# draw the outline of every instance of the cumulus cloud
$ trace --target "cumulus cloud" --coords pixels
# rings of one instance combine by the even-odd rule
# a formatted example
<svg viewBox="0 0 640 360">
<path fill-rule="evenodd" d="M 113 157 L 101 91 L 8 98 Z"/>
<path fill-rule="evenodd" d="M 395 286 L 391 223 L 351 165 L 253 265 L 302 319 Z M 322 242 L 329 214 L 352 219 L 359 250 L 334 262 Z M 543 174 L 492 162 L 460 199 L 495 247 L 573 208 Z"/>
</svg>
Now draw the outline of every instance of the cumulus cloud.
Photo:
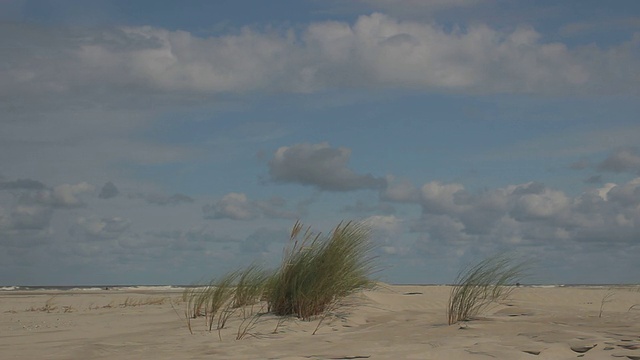
<svg viewBox="0 0 640 360">
<path fill-rule="evenodd" d="M 86 206 L 80 196 L 94 190 L 90 184 L 84 182 L 77 184 L 62 184 L 50 189 L 39 181 L 28 179 L 20 179 L 13 181 L 1 181 L 0 190 L 10 190 L 0 193 L 0 236 L 3 240 L 1 245 L 20 247 L 35 246 L 43 245 L 53 241 L 52 236 L 54 232 L 51 224 L 54 212 L 58 209 L 72 209 Z"/>
<path fill-rule="evenodd" d="M 497 247 L 516 244 L 531 246 L 576 246 L 587 247 L 596 244 L 600 246 L 631 245 L 636 243 L 640 233 L 640 177 L 621 185 L 609 183 L 599 188 L 594 188 L 574 197 L 536 182 L 509 186 L 472 194 L 458 184 L 429 183 L 422 187 L 424 196 L 419 200 L 422 207 L 422 217 L 411 224 L 411 231 L 426 234 L 416 246 L 423 249 L 425 244 L 444 243 L 463 245 L 467 247 Z"/>
<path fill-rule="evenodd" d="M 116 197 L 119 195 L 119 191 L 117 187 L 110 181 L 106 183 L 105 183 L 102 188 L 98 196 L 102 199 L 108 199 Z"/>
<path fill-rule="evenodd" d="M 361 175 L 348 168 L 347 164 L 350 158 L 351 150 L 343 147 L 333 148 L 326 143 L 312 144 L 304 143 L 291 146 L 280 147 L 269 162 L 269 172 L 271 180 L 278 183 L 295 183 L 315 187 L 320 190 L 333 191 L 347 191 L 363 189 L 379 189 L 385 186 L 386 182 L 383 178 L 377 178 L 370 174 Z"/>
<path fill-rule="evenodd" d="M 117 239 L 130 227 L 131 223 L 129 220 L 118 217 L 107 218 L 85 217 L 84 216 L 78 218 L 73 226 L 69 230 L 69 234 L 77 237 L 80 241 L 89 240 L 102 240 Z"/>
<path fill-rule="evenodd" d="M 142 199 L 149 204 L 155 205 L 166 206 L 172 206 L 179 205 L 185 203 L 192 203 L 196 200 L 186 195 L 182 194 L 167 195 L 155 193 L 138 193 L 136 194 L 130 194 L 129 197 L 133 199 L 138 198 Z"/>
<path fill-rule="evenodd" d="M 433 181 L 423 185 L 421 189 L 421 197 L 420 201 L 424 211 L 428 213 L 436 213 L 459 212 L 461 211 L 464 205 L 456 201 L 456 195 L 461 194 L 464 189 L 462 185 L 453 183 L 449 184 Z"/>
<path fill-rule="evenodd" d="M 6 181 L 0 182 L 0 190 L 12 190 L 0 196 L 4 207 L 0 207 L 0 233 L 6 235 L 10 234 L 14 239 L 22 239 L 26 241 L 30 238 L 38 237 L 51 231 L 51 220 L 56 209 L 72 209 L 86 206 L 82 199 L 82 195 L 92 192 L 95 187 L 85 182 L 74 184 L 63 184 L 50 188 L 39 181 L 28 179 L 19 179 L 14 181 Z"/>
<path fill-rule="evenodd" d="M 300 213 L 286 209 L 286 199 L 279 197 L 273 197 L 267 200 L 250 200 L 245 193 L 229 193 L 213 203 L 203 206 L 204 217 L 208 219 L 227 219 L 247 221 L 255 219 L 261 216 L 269 218 L 290 219 L 295 219 L 299 217 Z"/>
<path fill-rule="evenodd" d="M 226 218 L 236 220 L 250 220 L 256 218 L 258 214 L 257 210 L 249 200 L 245 194 L 241 193 L 228 193 L 219 200 L 212 204 L 203 206 L 204 218 L 213 219 L 221 219 Z"/>
<path fill-rule="evenodd" d="M 566 209 L 569 204 L 569 198 L 562 192 L 544 188 L 541 192 L 530 194 L 523 194 L 516 199 L 510 214 L 514 219 L 522 221 L 524 220 L 547 219 L 553 218 Z"/>
<path fill-rule="evenodd" d="M 52 217 L 53 211 L 51 208 L 33 204 L 16 204 L 10 212 L 6 213 L 6 210 L 0 209 L 0 231 L 7 232 L 19 232 L 25 230 L 44 230 L 48 228 Z"/>
<path fill-rule="evenodd" d="M 63 184 L 53 187 L 55 188 L 28 192 L 24 193 L 21 199 L 22 203 L 33 203 L 45 206 L 51 206 L 55 208 L 76 208 L 85 206 L 85 204 L 81 197 L 82 195 L 93 192 L 95 187 L 85 182 L 82 182 L 77 184 Z"/>
<path fill-rule="evenodd" d="M 401 202 L 412 203 L 418 201 L 421 196 L 420 190 L 415 187 L 410 181 L 402 179 L 397 179 L 392 176 L 386 176 L 387 186 L 382 190 L 380 195 L 381 199 L 394 202 Z"/>
<path fill-rule="evenodd" d="M 389 256 L 405 256 L 411 253 L 412 246 L 413 245 L 402 239 L 401 234 L 407 231 L 405 221 L 393 215 L 372 215 L 362 220 L 362 223 L 367 226 L 370 231 L 371 240 L 376 244 L 375 250 L 383 254 Z"/>
<path fill-rule="evenodd" d="M 632 207 L 637 206 L 640 202 L 640 178 L 637 178 L 627 183 L 620 185 L 611 186 L 606 193 L 605 197 L 607 201 L 615 202 L 625 207 Z"/>
<path fill-rule="evenodd" d="M 597 170 L 620 173 L 624 172 L 635 173 L 640 173 L 640 153 L 637 148 L 627 148 L 618 150 L 609 155 L 607 158 L 597 165 Z"/>
<path fill-rule="evenodd" d="M 368 217 L 361 222 L 371 229 L 376 231 L 380 230 L 388 232 L 396 232 L 399 228 L 402 221 L 394 215 L 375 215 Z"/>
<path fill-rule="evenodd" d="M 42 190 L 46 188 L 46 187 L 42 182 L 30 179 L 19 179 L 12 181 L 0 181 L 0 190 Z"/>
<path fill-rule="evenodd" d="M 299 32 L 293 29 L 278 31 L 245 28 L 237 33 L 212 37 L 200 37 L 188 32 L 150 27 L 123 27 L 97 30 L 37 28 L 24 24 L 4 24 L 0 32 L 3 42 L 28 44 L 28 46 L 12 47 L 0 75 L 3 79 L 0 92 L 20 104 L 20 97 L 42 94 L 44 100 L 71 93 L 85 96 L 96 92 L 90 85 L 100 83 L 102 88 L 111 88 L 121 93 L 147 91 L 158 94 L 185 91 L 207 94 L 221 92 L 273 91 L 306 92 L 335 87 L 405 87 L 488 93 L 503 92 L 537 93 L 578 92 L 637 92 L 638 76 L 628 76 L 638 71 L 637 50 L 640 36 L 607 49 L 595 47 L 571 48 L 562 43 L 545 42 L 537 31 L 528 27 L 499 30 L 482 25 L 446 30 L 438 24 L 410 21 L 401 21 L 386 15 L 375 13 L 360 17 L 353 23 L 332 21 L 312 23 Z M 445 3 L 431 2 L 428 6 L 435 7 Z M 43 56 L 32 56 L 35 50 Z"/>
</svg>

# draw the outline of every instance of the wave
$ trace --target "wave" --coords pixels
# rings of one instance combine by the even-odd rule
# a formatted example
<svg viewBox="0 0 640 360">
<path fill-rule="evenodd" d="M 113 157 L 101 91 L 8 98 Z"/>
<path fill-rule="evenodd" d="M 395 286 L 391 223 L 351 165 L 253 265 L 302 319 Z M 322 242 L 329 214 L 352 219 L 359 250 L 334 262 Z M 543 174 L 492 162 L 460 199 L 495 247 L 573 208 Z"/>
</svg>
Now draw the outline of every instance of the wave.
<svg viewBox="0 0 640 360">
<path fill-rule="evenodd" d="M 89 285 L 87 286 L 4 286 L 0 287 L 0 292 L 32 291 L 112 291 L 180 291 L 191 286 L 177 285 Z"/>
</svg>

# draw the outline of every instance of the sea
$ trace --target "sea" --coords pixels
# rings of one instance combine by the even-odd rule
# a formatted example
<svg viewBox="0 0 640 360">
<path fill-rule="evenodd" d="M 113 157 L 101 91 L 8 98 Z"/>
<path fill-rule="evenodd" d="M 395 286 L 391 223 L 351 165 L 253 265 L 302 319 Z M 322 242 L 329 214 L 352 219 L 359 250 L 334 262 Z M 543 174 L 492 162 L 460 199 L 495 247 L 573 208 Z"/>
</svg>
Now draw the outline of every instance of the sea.
<svg viewBox="0 0 640 360">
<path fill-rule="evenodd" d="M 156 291 L 160 292 L 167 291 L 183 291 L 187 288 L 191 288 L 200 286 L 202 285 L 81 285 L 59 286 L 51 286 L 48 285 L 44 286 L 0 286 L 0 292 L 14 292 L 37 291 L 61 291 L 59 292 L 70 291 L 76 292 L 85 291 L 121 291 L 125 292 L 136 291 Z"/>
<path fill-rule="evenodd" d="M 49 285 L 39 286 L 35 285 L 31 286 L 0 286 L 0 292 L 50 291 L 61 292 L 67 291 L 71 292 L 92 291 L 90 292 L 101 291 L 114 291 L 129 292 L 134 291 L 165 292 L 176 292 L 183 291 L 188 288 L 200 287 L 203 285 L 194 285 L 189 285 L 82 285 L 50 286 Z M 595 289 L 602 288 L 614 288 L 621 287 L 638 286 L 638 284 L 520 284 L 519 287 L 544 288 L 571 287 L 593 288 Z M 390 284 L 400 286 L 450 286 L 450 284 Z"/>
</svg>

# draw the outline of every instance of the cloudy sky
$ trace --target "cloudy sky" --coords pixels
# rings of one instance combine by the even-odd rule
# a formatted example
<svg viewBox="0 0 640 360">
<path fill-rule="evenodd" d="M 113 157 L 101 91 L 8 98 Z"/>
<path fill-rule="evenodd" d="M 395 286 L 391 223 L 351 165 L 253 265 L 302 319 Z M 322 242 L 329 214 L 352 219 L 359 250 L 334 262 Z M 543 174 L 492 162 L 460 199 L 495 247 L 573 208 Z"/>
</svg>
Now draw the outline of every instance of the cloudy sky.
<svg viewBox="0 0 640 360">
<path fill-rule="evenodd" d="M 271 267 L 279 262 L 295 219 L 325 233 L 344 219 L 368 222 L 382 270 L 378 275 L 384 281 L 399 283 L 449 283 L 463 265 L 503 250 L 534 262 L 530 283 L 621 283 L 640 280 L 640 1 L 383 0 L 183 1 L 143 0 L 1 0 L 0 13 L 0 285 L 157 284 L 189 284 L 256 261 Z"/>
</svg>

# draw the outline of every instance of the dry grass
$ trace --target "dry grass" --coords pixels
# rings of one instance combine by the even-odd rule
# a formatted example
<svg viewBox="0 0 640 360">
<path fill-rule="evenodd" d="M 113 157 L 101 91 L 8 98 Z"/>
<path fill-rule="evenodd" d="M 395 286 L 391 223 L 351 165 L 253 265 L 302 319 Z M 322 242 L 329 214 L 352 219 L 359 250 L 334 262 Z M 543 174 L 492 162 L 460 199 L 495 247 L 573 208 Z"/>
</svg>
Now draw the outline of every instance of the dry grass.
<svg viewBox="0 0 640 360">
<path fill-rule="evenodd" d="M 233 308 L 238 308 L 250 305 L 254 305 L 259 302 L 264 292 L 269 277 L 269 273 L 256 264 L 253 264 L 248 267 L 239 273 L 238 280 L 236 284 L 231 306 Z"/>
<path fill-rule="evenodd" d="M 285 319 L 292 315 L 304 320 L 309 320 L 326 312 L 335 309 L 340 299 L 360 289 L 372 286 L 376 283 L 368 278 L 374 271 L 374 258 L 371 254 L 372 247 L 370 242 L 368 229 L 363 224 L 353 223 L 340 224 L 326 237 L 313 234 L 308 228 L 303 232 L 304 228 L 300 222 L 296 222 L 290 236 L 291 245 L 285 251 L 283 262 L 279 268 L 271 273 L 254 264 L 244 269 L 226 274 L 218 280 L 213 280 L 207 285 L 185 289 L 182 298 L 185 304 L 184 315 L 190 332 L 193 333 L 192 319 L 204 316 L 206 320 L 206 329 L 212 331 L 214 318 L 218 315 L 217 330 L 223 329 L 230 317 L 237 313 L 241 313 L 242 320 L 235 339 L 241 339 L 247 336 L 261 317 L 269 312 Z M 253 307 L 263 301 L 259 312 L 254 314 Z M 267 312 L 263 311 L 266 306 Z"/>
<path fill-rule="evenodd" d="M 599 313 L 598 317 L 601 318 L 604 309 L 604 305 L 612 301 L 615 294 L 613 291 L 609 291 L 602 297 L 600 305 Z"/>
<path fill-rule="evenodd" d="M 450 294 L 447 311 L 449 325 L 462 321 L 470 320 L 494 302 L 506 299 L 514 288 L 514 284 L 520 280 L 526 267 L 526 262 L 515 263 L 507 255 L 501 254 L 486 259 L 473 266 L 461 271 L 457 277 Z"/>
<path fill-rule="evenodd" d="M 324 239 L 320 234 L 315 235 L 307 228 L 303 233 L 303 225 L 297 221 L 290 235 L 291 247 L 286 251 L 281 267 L 269 278 L 265 295 L 269 311 L 280 316 L 294 315 L 301 319 L 308 320 L 323 313 L 334 305 L 337 300 L 359 289 L 374 286 L 369 277 L 374 271 L 374 257 L 370 255 L 372 248 L 369 238 L 369 231 L 363 224 L 353 223 L 340 224 Z"/>
<path fill-rule="evenodd" d="M 152 305 L 161 305 L 168 301 L 170 301 L 170 297 L 155 297 L 137 298 L 127 297 L 124 302 L 119 307 L 132 307 Z M 113 305 L 109 306 L 110 307 Z"/>
<path fill-rule="evenodd" d="M 185 316 L 189 330 L 192 333 L 191 320 L 201 316 L 205 316 L 205 323 L 208 330 L 212 330 L 215 318 L 219 311 L 228 307 L 231 302 L 235 292 L 234 283 L 240 272 L 232 272 L 225 275 L 218 280 L 212 280 L 209 284 L 202 287 L 190 288 L 185 289 L 182 300 L 186 303 Z M 229 315 L 221 314 L 218 320 L 218 328 L 224 327 Z"/>
<path fill-rule="evenodd" d="M 34 311 L 45 312 L 50 313 L 58 309 L 57 305 L 55 305 L 54 300 L 55 297 L 50 297 L 45 303 L 42 307 L 36 307 L 32 306 L 25 311 Z"/>
</svg>

